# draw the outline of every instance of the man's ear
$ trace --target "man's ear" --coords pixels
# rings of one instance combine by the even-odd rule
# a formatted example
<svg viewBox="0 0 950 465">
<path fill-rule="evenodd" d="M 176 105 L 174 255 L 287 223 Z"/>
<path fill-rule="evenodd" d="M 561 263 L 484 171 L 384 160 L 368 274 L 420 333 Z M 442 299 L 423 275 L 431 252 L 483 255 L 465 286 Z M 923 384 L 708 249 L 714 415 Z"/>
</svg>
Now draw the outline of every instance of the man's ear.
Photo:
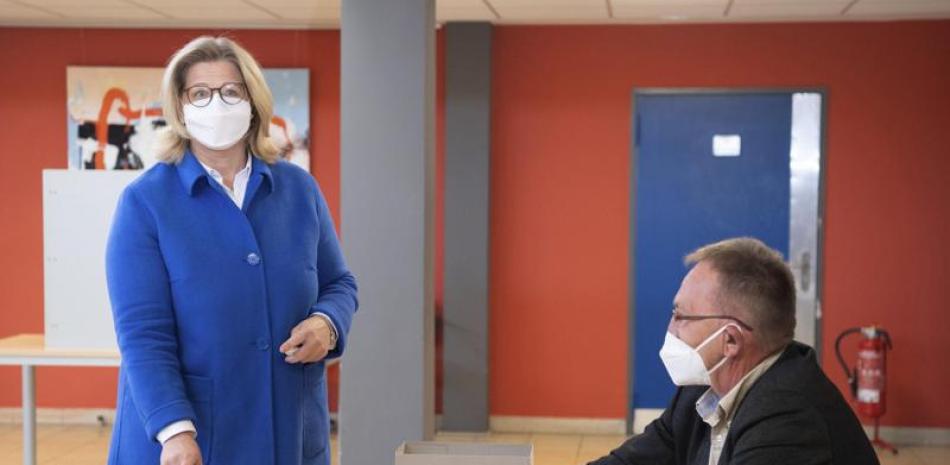
<svg viewBox="0 0 950 465">
<path fill-rule="evenodd" d="M 724 331 L 725 335 L 724 342 L 725 340 L 724 355 L 728 357 L 734 357 L 744 350 L 747 343 L 746 334 L 737 327 L 733 325 L 728 325 Z"/>
</svg>

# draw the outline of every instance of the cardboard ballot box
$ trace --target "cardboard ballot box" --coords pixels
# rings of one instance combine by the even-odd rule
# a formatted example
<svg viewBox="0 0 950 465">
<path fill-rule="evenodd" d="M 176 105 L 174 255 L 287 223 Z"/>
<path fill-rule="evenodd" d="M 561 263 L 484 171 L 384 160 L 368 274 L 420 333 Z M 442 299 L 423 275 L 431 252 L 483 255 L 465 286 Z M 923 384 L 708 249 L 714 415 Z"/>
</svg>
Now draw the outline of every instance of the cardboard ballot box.
<svg viewBox="0 0 950 465">
<path fill-rule="evenodd" d="M 533 446 L 529 444 L 472 443 L 426 442 L 405 442 L 397 448 L 395 456 L 395 465 L 533 465 Z"/>
</svg>

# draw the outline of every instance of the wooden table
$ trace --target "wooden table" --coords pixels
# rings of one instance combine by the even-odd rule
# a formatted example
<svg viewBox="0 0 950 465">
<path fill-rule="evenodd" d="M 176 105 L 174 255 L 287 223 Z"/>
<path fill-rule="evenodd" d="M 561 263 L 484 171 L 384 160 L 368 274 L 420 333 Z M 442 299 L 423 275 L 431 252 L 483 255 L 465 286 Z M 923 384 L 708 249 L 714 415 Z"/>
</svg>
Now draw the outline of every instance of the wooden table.
<svg viewBox="0 0 950 465">
<path fill-rule="evenodd" d="M 44 334 L 21 334 L 14 336 L 0 339 L 0 365 L 18 365 L 22 367 L 23 444 L 23 465 L 35 465 L 37 460 L 36 453 L 36 410 L 35 387 L 35 366 L 120 366 L 120 356 L 118 350 L 83 350 L 48 348 L 44 345 Z"/>
</svg>

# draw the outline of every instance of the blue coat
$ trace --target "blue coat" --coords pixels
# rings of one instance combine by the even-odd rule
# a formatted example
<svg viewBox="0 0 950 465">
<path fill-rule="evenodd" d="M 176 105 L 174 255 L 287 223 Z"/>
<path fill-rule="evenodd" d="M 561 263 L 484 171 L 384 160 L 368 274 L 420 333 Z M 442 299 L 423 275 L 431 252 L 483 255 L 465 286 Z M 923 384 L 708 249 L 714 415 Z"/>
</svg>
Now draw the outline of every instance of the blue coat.
<svg viewBox="0 0 950 465">
<path fill-rule="evenodd" d="M 116 420 L 109 452 L 109 465 L 157 465 L 161 449 L 155 435 L 172 422 L 188 418 L 196 425 L 198 442 L 205 465 L 329 465 L 329 425 L 323 362 L 303 365 L 286 363 L 278 348 L 294 326 L 314 312 L 326 313 L 338 329 L 339 339 L 329 358 L 341 356 L 356 306 L 356 284 L 343 259 L 327 203 L 310 174 L 284 161 L 269 165 L 254 157 L 243 208 L 239 209 L 216 182 L 212 180 L 190 152 L 177 164 L 158 163 L 127 187 L 119 200 L 107 246 L 107 279 L 121 359 Z"/>
</svg>

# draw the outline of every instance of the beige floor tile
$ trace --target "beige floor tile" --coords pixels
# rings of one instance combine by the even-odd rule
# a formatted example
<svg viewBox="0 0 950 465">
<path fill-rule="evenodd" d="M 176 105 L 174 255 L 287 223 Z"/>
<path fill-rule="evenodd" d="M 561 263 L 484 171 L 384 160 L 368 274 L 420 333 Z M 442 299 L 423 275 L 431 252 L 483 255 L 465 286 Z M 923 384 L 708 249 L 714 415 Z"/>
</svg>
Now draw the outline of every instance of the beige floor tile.
<svg viewBox="0 0 950 465">
<path fill-rule="evenodd" d="M 77 452 L 70 454 L 45 462 L 40 462 L 40 465 L 102 465 L 106 463 L 107 457 L 107 453 L 106 449 L 101 451 L 89 451 L 82 453 Z"/>
<path fill-rule="evenodd" d="M 534 452 L 535 465 L 575 465 L 583 436 L 575 435 L 549 434 L 534 434 L 530 437 Z"/>
<path fill-rule="evenodd" d="M 911 451 L 903 451 L 896 455 L 886 451 L 877 450 L 881 465 L 928 465 L 922 461 Z"/>
<path fill-rule="evenodd" d="M 19 433 L 1 436 L 0 437 L 0 450 L 8 449 L 15 446 L 19 446 L 22 442 L 22 437 Z"/>
<path fill-rule="evenodd" d="M 9 424 L 0 424 L 0 439 L 7 435 L 12 434 L 19 430 L 19 425 Z"/>
<path fill-rule="evenodd" d="M 338 465 L 339 463 L 338 456 L 338 452 L 339 442 L 336 434 L 331 434 L 330 449 L 331 465 Z"/>
<path fill-rule="evenodd" d="M 0 451 L 0 464 L 7 465 L 18 465 L 22 463 L 22 457 L 21 452 L 18 448 L 17 450 Z"/>
<path fill-rule="evenodd" d="M 611 447 L 615 447 L 627 440 L 628 436 L 620 434 L 616 434 L 612 435 L 586 435 L 582 437 L 583 445 L 589 445 Z"/>
<path fill-rule="evenodd" d="M 547 449 L 561 450 L 562 449 L 572 449 L 576 451 L 580 446 L 582 440 L 582 436 L 578 435 L 550 434 L 543 434 L 540 433 L 531 435 L 531 442 L 537 447 Z"/>
<path fill-rule="evenodd" d="M 605 454 L 611 450 L 615 449 L 625 441 L 626 441 L 627 437 L 623 435 L 604 435 L 600 436 L 583 436 L 581 444 L 581 450 L 600 450 Z"/>
<path fill-rule="evenodd" d="M 582 464 L 586 464 L 593 461 L 598 459 L 608 454 L 610 450 L 604 450 L 600 451 L 587 449 L 581 449 L 578 453 L 576 459 L 577 463 Z"/>
<path fill-rule="evenodd" d="M 910 447 L 899 449 L 899 454 L 911 453 L 920 459 L 921 465 L 945 465 L 950 464 L 950 447 L 946 448 L 940 447 Z"/>
<path fill-rule="evenodd" d="M 626 436 L 622 435 L 591 435 L 583 437 L 581 443 L 577 456 L 577 463 L 585 464 L 604 456 L 621 444 L 626 440 Z"/>
<path fill-rule="evenodd" d="M 522 444 L 527 444 L 531 443 L 531 434 L 513 433 L 491 433 L 487 439 L 487 441 L 495 443 Z"/>
<path fill-rule="evenodd" d="M 540 453 L 542 454 L 535 453 L 534 458 L 534 465 L 576 465 L 576 455 L 572 454 Z"/>
</svg>

